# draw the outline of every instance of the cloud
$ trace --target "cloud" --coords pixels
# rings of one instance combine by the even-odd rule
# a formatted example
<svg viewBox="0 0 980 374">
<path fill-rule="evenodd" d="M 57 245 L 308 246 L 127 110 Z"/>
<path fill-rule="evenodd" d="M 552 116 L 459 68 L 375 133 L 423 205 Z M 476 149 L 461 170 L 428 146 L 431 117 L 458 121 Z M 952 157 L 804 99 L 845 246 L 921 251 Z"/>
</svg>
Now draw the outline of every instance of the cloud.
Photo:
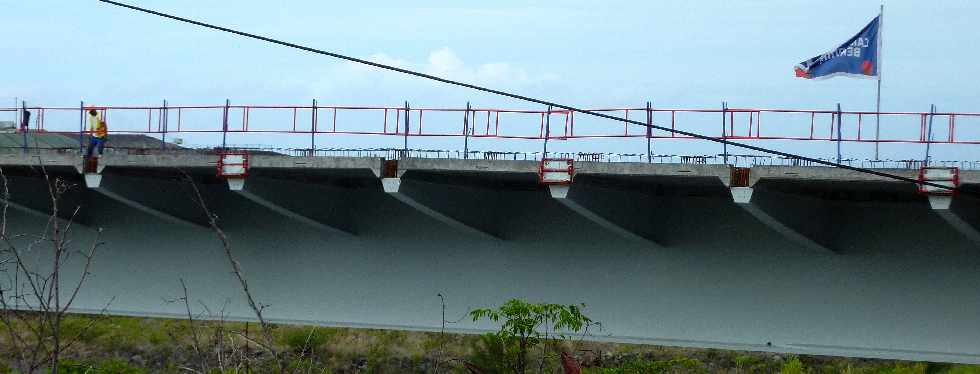
<svg viewBox="0 0 980 374">
<path fill-rule="evenodd" d="M 473 66 L 467 65 L 450 47 L 443 47 L 429 53 L 428 58 L 423 62 L 413 62 L 391 56 L 385 53 L 376 53 L 368 57 L 367 60 L 378 63 L 418 71 L 435 76 L 472 83 L 512 87 L 558 80 L 558 76 L 554 74 L 532 74 L 523 69 L 504 62 L 490 62 Z M 376 72 L 376 68 L 354 63 L 348 63 L 345 74 L 353 72 L 359 74 L 368 74 Z"/>
<path fill-rule="evenodd" d="M 525 82 L 530 80 L 528 74 L 522 69 L 517 69 L 512 67 L 506 63 L 488 63 L 480 66 L 477 71 L 476 75 L 484 80 L 495 81 L 512 81 Z M 548 76 L 542 76 L 546 80 L 551 80 L 556 79 L 556 77 Z"/>
<path fill-rule="evenodd" d="M 459 71 L 464 68 L 463 61 L 451 50 L 447 47 L 444 47 L 431 53 L 428 58 L 429 68 L 434 72 L 453 73 Z"/>
<path fill-rule="evenodd" d="M 368 57 L 367 60 L 378 63 L 402 68 L 411 68 L 410 64 L 404 60 L 395 58 L 388 55 L 384 53 L 375 53 Z M 354 63 L 351 63 L 351 67 L 352 66 L 361 70 L 369 71 L 373 71 L 375 68 L 366 65 Z"/>
</svg>

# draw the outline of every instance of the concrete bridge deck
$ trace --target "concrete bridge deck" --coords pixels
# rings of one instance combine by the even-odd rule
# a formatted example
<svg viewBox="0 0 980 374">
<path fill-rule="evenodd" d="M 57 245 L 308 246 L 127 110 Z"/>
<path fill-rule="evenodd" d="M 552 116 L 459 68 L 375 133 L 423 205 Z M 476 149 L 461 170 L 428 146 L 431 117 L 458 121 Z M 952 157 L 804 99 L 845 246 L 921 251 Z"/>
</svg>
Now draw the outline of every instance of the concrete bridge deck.
<svg viewBox="0 0 980 374">
<path fill-rule="evenodd" d="M 215 175 L 217 156 L 202 154 L 144 155 L 105 155 L 96 173 L 84 174 L 77 154 L 18 155 L 0 154 L 0 163 L 11 189 L 10 232 L 39 232 L 50 209 L 39 167 L 78 186 L 65 196 L 67 206 L 81 206 L 76 243 L 92 238 L 94 227 L 105 227 L 106 250 L 97 257 L 92 278 L 75 307 L 79 310 L 97 310 L 112 297 L 111 313 L 176 316 L 182 308 L 160 300 L 179 295 L 179 278 L 186 280 L 192 296 L 217 309 L 227 300 L 226 312 L 233 318 L 250 318 L 205 216 L 191 198 L 184 173 L 195 181 L 231 239 L 256 294 L 272 319 L 319 324 L 434 329 L 440 326 L 439 292 L 447 296 L 449 317 L 517 297 L 550 302 L 587 304 L 587 313 L 605 325 L 595 338 L 674 345 L 958 362 L 980 363 L 980 234 L 980 203 L 970 196 L 930 197 L 917 193 L 914 185 L 842 170 L 817 167 L 752 167 L 747 184 L 732 187 L 732 171 L 725 165 L 576 162 L 575 182 L 564 187 L 538 184 L 538 162 L 407 158 L 393 165 L 380 158 L 253 156 L 245 181 L 231 183 Z M 962 171 L 964 189 L 980 186 L 980 171 Z M 459 323 L 460 330 L 484 329 L 492 326 Z M 916 170 L 887 170 L 914 179 Z"/>
</svg>

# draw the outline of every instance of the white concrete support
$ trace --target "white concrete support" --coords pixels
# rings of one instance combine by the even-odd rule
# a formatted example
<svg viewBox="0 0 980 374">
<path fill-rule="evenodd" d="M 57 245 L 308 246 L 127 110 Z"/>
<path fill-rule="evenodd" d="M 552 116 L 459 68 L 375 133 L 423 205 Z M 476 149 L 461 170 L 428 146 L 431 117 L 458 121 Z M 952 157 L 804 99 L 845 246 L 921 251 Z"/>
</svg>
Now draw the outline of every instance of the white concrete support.
<svg viewBox="0 0 980 374">
<path fill-rule="evenodd" d="M 253 202 L 285 217 L 296 221 L 308 226 L 337 235 L 348 237 L 353 236 L 353 233 L 338 227 L 332 226 L 293 211 L 263 197 L 251 191 L 246 188 L 246 180 L 243 178 L 229 178 L 227 181 L 229 185 L 229 189 L 248 200 Z"/>
<path fill-rule="evenodd" d="M 410 196 L 403 191 L 401 178 L 382 178 L 382 185 L 385 192 L 399 201 L 440 222 L 457 230 L 466 233 L 486 239 L 499 240 L 500 238 L 485 231 L 481 230 L 440 212 Z"/>
<path fill-rule="evenodd" d="M 930 195 L 928 198 L 931 208 L 953 228 L 964 236 L 976 245 L 980 245 L 980 231 L 974 226 L 969 223 L 952 208 L 953 200 L 953 196 L 935 195 Z"/>
<path fill-rule="evenodd" d="M 84 173 L 84 180 L 87 187 L 92 188 L 98 188 L 101 184 L 102 178 L 102 174 L 98 173 Z"/>
<path fill-rule="evenodd" d="M 660 249 L 664 247 L 663 245 L 623 227 L 605 218 L 584 206 L 568 196 L 570 188 L 570 185 L 550 185 L 549 190 L 552 198 L 569 209 L 601 227 L 627 239 L 652 245 Z"/>
<path fill-rule="evenodd" d="M 240 178 L 234 177 L 236 178 L 227 178 L 227 182 L 230 190 L 235 192 L 239 191 L 243 191 L 245 186 L 245 178 Z"/>
<path fill-rule="evenodd" d="M 93 173 L 86 173 L 84 169 L 84 160 L 74 165 L 74 167 L 78 172 L 79 174 L 90 175 L 100 175 L 106 167 L 106 165 L 101 158 L 96 166 L 96 171 Z"/>
<path fill-rule="evenodd" d="M 169 223 L 171 223 L 186 227 L 195 228 L 202 228 L 203 226 L 172 215 L 129 198 L 111 188 L 111 181 L 109 186 L 103 185 L 103 175 L 94 173 L 84 173 L 84 179 L 87 187 L 92 190 L 100 194 L 125 205 L 129 207 L 145 213 Z"/>
<path fill-rule="evenodd" d="M 754 190 L 752 187 L 732 187 L 731 191 L 734 202 L 762 223 L 774 231 L 793 242 L 815 252 L 834 253 L 831 249 L 811 239 L 785 224 L 768 213 L 756 204 L 752 203 L 752 199 Z"/>
</svg>

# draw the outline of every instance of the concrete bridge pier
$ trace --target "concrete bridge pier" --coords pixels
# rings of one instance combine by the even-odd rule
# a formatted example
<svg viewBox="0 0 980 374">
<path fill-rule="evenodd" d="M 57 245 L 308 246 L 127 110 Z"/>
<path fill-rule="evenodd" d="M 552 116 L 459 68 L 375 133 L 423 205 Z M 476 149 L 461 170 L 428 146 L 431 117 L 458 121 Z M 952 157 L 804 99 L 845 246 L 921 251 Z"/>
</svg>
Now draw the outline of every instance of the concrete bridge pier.
<svg viewBox="0 0 980 374">
<path fill-rule="evenodd" d="M 299 183 L 286 180 L 253 175 L 246 178 L 228 178 L 229 189 L 245 199 L 264 207 L 284 217 L 305 225 L 336 235 L 345 236 L 355 236 L 355 230 L 352 224 L 353 209 L 350 202 L 353 192 L 319 183 Z M 297 198 L 304 195 L 307 199 Z"/>
<path fill-rule="evenodd" d="M 194 229 L 207 228 L 207 219 L 193 203 L 189 188 L 180 180 L 175 180 L 176 176 L 169 178 L 152 178 L 132 176 L 132 170 L 128 172 L 123 168 L 113 168 L 106 171 L 102 171 L 98 174 L 92 173 L 84 173 L 84 179 L 87 187 L 91 190 L 135 210 L 149 215 L 168 223 Z"/>
<path fill-rule="evenodd" d="M 962 196 L 933 195 L 928 197 L 931 208 L 954 229 L 980 248 L 980 245 L 980 216 L 980 212 L 976 211 L 980 203 L 974 198 Z"/>
<path fill-rule="evenodd" d="M 49 178 L 46 180 L 39 170 L 13 170 L 5 169 L 7 188 L 10 195 L 8 202 L 10 208 L 38 218 L 49 219 L 52 211 L 51 188 L 60 188 L 52 185 L 58 180 L 65 184 L 61 188 L 66 188 L 59 197 L 58 212 L 57 218 L 65 222 L 71 220 L 74 224 L 83 225 L 93 225 L 92 212 L 88 212 L 86 208 L 98 204 L 76 187 L 83 183 L 78 175 L 67 171 L 66 169 L 51 168 L 47 171 Z M 76 215 L 75 209 L 81 207 Z"/>
<path fill-rule="evenodd" d="M 656 225 L 651 218 L 655 217 L 657 213 L 652 209 L 655 205 L 651 203 L 645 197 L 636 195 L 626 197 L 633 212 L 625 213 L 611 213 L 604 209 L 613 206 L 609 202 L 626 193 L 620 191 L 600 189 L 589 187 L 587 183 L 580 180 L 571 185 L 552 185 L 548 187 L 551 197 L 572 211 L 595 224 L 626 239 L 643 243 L 657 249 L 663 249 L 663 244 L 659 243 L 652 232 Z M 625 206 L 620 204 L 614 204 L 618 207 Z M 629 218 L 640 218 L 633 221 Z"/>
<path fill-rule="evenodd" d="M 383 178 L 382 183 L 385 192 L 395 199 L 429 217 L 438 221 L 455 230 L 484 239 L 499 240 L 504 238 L 498 223 L 501 217 L 498 209 L 494 208 L 500 200 L 500 194 L 496 191 L 455 184 L 443 184 L 417 179 L 403 178 Z"/>
<path fill-rule="evenodd" d="M 816 253 L 831 254 L 835 252 L 831 247 L 828 223 L 830 215 L 826 204 L 811 198 L 801 197 L 769 191 L 764 189 L 758 190 L 754 187 L 732 187 L 731 192 L 734 202 L 760 222 L 775 232 L 806 249 Z"/>
</svg>

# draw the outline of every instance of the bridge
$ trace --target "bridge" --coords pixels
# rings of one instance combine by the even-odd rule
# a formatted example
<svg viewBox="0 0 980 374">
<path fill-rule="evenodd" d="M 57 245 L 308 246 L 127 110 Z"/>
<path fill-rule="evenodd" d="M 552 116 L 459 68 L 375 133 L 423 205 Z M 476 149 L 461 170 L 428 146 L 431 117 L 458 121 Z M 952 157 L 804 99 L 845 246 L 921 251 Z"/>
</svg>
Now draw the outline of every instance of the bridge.
<svg viewBox="0 0 980 374">
<path fill-rule="evenodd" d="M 448 317 L 517 297 L 559 303 L 585 303 L 587 313 L 604 324 L 594 339 L 683 346 L 970 363 L 980 363 L 980 258 L 980 205 L 971 193 L 948 193 L 857 171 L 807 165 L 799 160 L 730 154 L 675 156 L 643 152 L 643 142 L 659 135 L 625 129 L 624 137 L 640 137 L 640 151 L 634 154 L 459 151 L 325 149 L 316 145 L 279 152 L 262 146 L 247 151 L 213 143 L 208 149 L 191 149 L 166 141 L 152 120 L 157 117 L 171 138 L 194 136 L 169 128 L 171 108 L 137 109 L 150 115 L 150 130 L 125 129 L 119 115 L 107 115 L 120 145 L 92 164 L 79 157 L 78 133 L 37 115 L 29 133 L 9 134 L 0 161 L 10 189 L 9 232 L 33 232 L 42 229 L 50 212 L 43 171 L 78 186 L 64 196 L 66 206 L 81 206 L 73 241 L 92 240 L 96 228 L 104 228 L 105 250 L 96 258 L 91 279 L 74 306 L 76 311 L 98 311 L 110 300 L 109 313 L 177 317 L 184 307 L 163 301 L 180 295 L 180 278 L 186 282 L 192 297 L 236 320 L 252 316 L 202 211 L 191 198 L 186 175 L 196 184 L 231 240 L 257 296 L 272 320 L 330 325 L 435 330 L 441 326 L 440 293 L 446 296 Z M 906 139 L 882 130 L 876 137 L 813 137 L 813 142 L 974 144 L 955 123 L 974 114 L 945 113 L 945 136 Z M 910 160 L 850 160 L 853 164 L 912 179 L 931 178 L 925 162 Z M 980 173 L 968 160 L 935 171 L 959 191 L 977 191 Z M 728 125 L 751 121 L 755 141 L 765 141 L 758 124 L 767 111 L 726 112 L 706 112 L 725 123 L 724 137 L 735 137 Z M 452 125 L 467 124 L 451 136 L 417 130 L 411 141 L 418 142 L 426 135 L 472 141 L 474 119 L 496 114 L 462 109 Z M 540 141 L 603 135 L 551 131 L 553 113 L 527 112 L 546 121 L 542 133 L 523 140 Z M 203 130 L 224 136 L 269 135 L 247 123 L 236 133 L 228 128 L 230 108 L 219 107 L 221 131 Z M 806 118 L 853 116 L 855 126 L 866 126 L 869 114 L 798 112 L 791 113 Z M 331 136 L 316 126 L 282 132 L 327 143 Z M 464 322 L 448 325 L 458 331 L 477 331 L 493 327 Z M 376 134 L 407 141 L 413 130 L 396 132 Z M 126 133 L 154 139 L 124 139 Z M 160 146 L 126 147 L 126 142 Z M 500 130 L 485 137 L 508 137 Z M 63 145 L 50 137 L 72 139 Z M 25 148 L 15 144 L 26 134 Z"/>
</svg>

